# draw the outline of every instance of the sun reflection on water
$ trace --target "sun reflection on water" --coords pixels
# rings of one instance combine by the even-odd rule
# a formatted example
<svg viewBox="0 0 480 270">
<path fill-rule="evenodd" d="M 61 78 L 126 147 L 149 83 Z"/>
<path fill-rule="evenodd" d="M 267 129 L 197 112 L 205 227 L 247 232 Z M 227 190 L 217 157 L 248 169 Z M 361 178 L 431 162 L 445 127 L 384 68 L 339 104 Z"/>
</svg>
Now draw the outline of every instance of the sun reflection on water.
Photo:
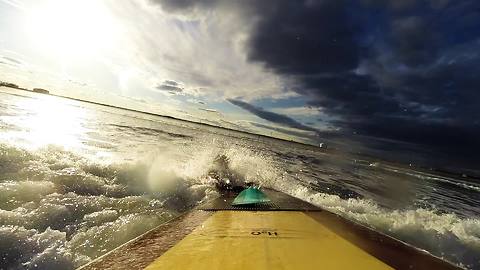
<svg viewBox="0 0 480 270">
<path fill-rule="evenodd" d="M 22 112 L 22 113 L 7 120 L 9 124 L 18 127 L 17 131 L 12 131 L 9 137 L 14 140 L 20 140 L 20 143 L 28 147 L 37 148 L 52 145 L 60 146 L 66 149 L 82 148 L 82 137 L 86 134 L 87 130 L 84 126 L 87 114 L 85 109 L 71 104 L 66 100 L 51 96 L 41 96 L 33 99 L 22 99 L 16 105 Z"/>
</svg>

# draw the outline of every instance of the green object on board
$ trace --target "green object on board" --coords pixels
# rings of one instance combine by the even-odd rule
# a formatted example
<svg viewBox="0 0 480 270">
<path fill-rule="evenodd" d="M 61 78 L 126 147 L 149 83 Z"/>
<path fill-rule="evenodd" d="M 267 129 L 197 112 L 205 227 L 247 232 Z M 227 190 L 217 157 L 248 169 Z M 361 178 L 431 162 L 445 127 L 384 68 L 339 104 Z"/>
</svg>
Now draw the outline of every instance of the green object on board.
<svg viewBox="0 0 480 270">
<path fill-rule="evenodd" d="M 254 204 L 270 202 L 270 200 L 260 189 L 252 187 L 249 188 L 244 190 L 236 197 L 232 203 L 232 205 L 243 205 Z"/>
</svg>

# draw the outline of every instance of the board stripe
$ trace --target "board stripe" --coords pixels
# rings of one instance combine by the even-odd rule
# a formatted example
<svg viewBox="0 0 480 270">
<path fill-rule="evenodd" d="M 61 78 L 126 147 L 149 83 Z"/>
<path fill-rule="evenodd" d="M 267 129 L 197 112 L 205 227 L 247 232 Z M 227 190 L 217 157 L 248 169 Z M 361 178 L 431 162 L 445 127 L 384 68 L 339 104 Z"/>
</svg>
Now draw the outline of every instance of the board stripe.
<svg viewBox="0 0 480 270">
<path fill-rule="evenodd" d="M 346 240 L 302 212 L 253 212 L 231 211 L 217 211 L 200 226 L 144 269 L 150 270 L 167 269 L 210 269 L 248 269 L 252 270 L 271 269 L 356 269 L 374 270 L 393 269 L 387 265 Z"/>
</svg>

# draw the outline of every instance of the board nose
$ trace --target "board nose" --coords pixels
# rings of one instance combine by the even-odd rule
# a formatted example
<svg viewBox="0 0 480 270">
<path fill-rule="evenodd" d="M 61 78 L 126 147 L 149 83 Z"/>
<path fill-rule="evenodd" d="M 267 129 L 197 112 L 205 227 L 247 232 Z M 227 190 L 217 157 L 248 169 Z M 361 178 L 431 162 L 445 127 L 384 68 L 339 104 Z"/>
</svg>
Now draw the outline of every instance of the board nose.
<svg viewBox="0 0 480 270">
<path fill-rule="evenodd" d="M 267 196 L 266 194 L 262 192 L 259 188 L 254 187 L 250 187 L 246 189 L 239 193 L 232 203 L 233 206 L 238 205 L 248 205 L 266 203 L 271 201 Z"/>
</svg>

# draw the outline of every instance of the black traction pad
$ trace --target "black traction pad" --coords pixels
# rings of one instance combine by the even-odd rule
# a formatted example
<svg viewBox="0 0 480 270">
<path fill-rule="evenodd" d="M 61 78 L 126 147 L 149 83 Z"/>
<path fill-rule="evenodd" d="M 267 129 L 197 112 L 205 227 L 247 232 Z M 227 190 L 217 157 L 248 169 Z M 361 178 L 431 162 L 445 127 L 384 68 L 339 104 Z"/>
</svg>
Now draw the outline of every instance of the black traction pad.
<svg viewBox="0 0 480 270">
<path fill-rule="evenodd" d="M 254 204 L 250 205 L 230 205 L 233 201 L 238 193 L 224 194 L 220 197 L 213 200 L 201 206 L 197 209 L 208 211 L 220 211 L 224 210 L 245 211 L 321 211 L 321 209 L 309 203 L 283 193 L 267 189 L 263 189 L 263 191 L 271 201 L 267 203 Z"/>
</svg>

